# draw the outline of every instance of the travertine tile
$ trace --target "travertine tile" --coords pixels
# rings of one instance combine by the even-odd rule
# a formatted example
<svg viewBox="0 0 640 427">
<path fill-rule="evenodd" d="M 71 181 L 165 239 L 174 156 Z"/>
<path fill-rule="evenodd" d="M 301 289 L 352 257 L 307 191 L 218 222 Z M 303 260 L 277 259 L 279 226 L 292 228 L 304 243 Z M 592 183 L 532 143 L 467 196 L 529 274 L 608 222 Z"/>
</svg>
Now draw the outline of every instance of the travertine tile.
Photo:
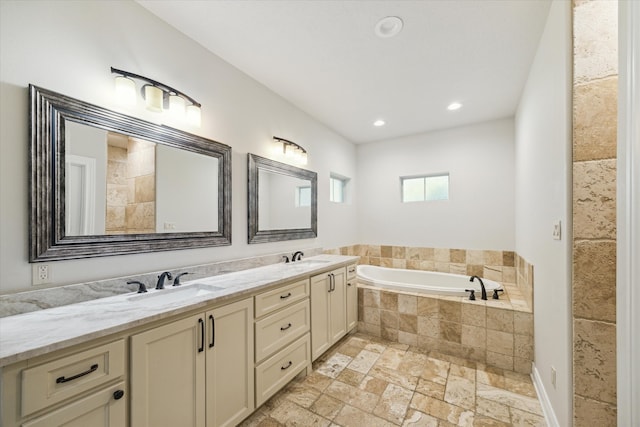
<svg viewBox="0 0 640 427">
<path fill-rule="evenodd" d="M 415 391 L 420 393 L 440 400 L 444 400 L 445 384 L 441 384 L 422 378 L 420 378 L 416 387 Z"/>
<path fill-rule="evenodd" d="M 378 400 L 378 396 L 372 393 L 367 392 L 358 388 L 341 382 L 336 380 L 325 390 L 326 394 L 334 398 L 367 412 L 373 411 Z"/>
<path fill-rule="evenodd" d="M 574 244 L 573 269 L 573 317 L 612 322 L 616 322 L 616 241 L 579 241 Z"/>
<path fill-rule="evenodd" d="M 484 272 L 484 266 L 481 264 L 467 264 L 467 275 L 472 276 L 482 276 Z"/>
<path fill-rule="evenodd" d="M 472 326 L 463 324 L 461 327 L 461 344 L 478 348 L 485 349 L 486 347 L 486 329 L 481 327 Z"/>
<path fill-rule="evenodd" d="M 398 309 L 399 313 L 406 314 L 417 315 L 417 304 L 418 296 L 413 295 L 398 294 Z"/>
<path fill-rule="evenodd" d="M 393 246 L 392 249 L 392 257 L 396 259 L 405 259 L 406 257 L 406 252 L 405 247 L 399 246 Z"/>
<path fill-rule="evenodd" d="M 460 263 L 450 263 L 449 266 L 449 273 L 462 275 L 466 275 L 466 264 Z"/>
<path fill-rule="evenodd" d="M 409 409 L 408 413 L 402 426 L 405 427 L 438 427 L 438 419 L 436 418 L 414 409 Z"/>
<path fill-rule="evenodd" d="M 407 261 L 404 259 L 399 259 L 393 258 L 392 261 L 392 265 L 391 263 L 392 268 L 401 269 L 406 269 L 407 267 Z"/>
<path fill-rule="evenodd" d="M 492 330 L 513 333 L 514 323 L 513 311 L 511 310 L 501 309 L 488 306 L 487 309 L 487 314 L 486 318 L 487 322 L 486 328 Z"/>
<path fill-rule="evenodd" d="M 410 404 L 410 407 L 443 420 L 448 421 L 454 424 L 463 425 L 472 425 L 473 413 L 472 411 L 465 411 L 464 409 L 440 400 L 429 397 L 419 393 L 415 393 Z M 471 424 L 467 423 L 471 418 Z"/>
<path fill-rule="evenodd" d="M 473 368 L 456 363 L 452 362 L 450 366 L 449 377 L 454 376 L 461 377 L 469 380 L 475 383 L 476 370 Z"/>
<path fill-rule="evenodd" d="M 575 393 L 581 396 L 614 404 L 616 403 L 616 328 L 615 324 L 579 319 L 574 319 L 574 387 Z"/>
<path fill-rule="evenodd" d="M 425 364 L 428 359 L 427 355 L 411 351 L 407 351 L 403 357 L 400 363 L 397 368 L 399 372 L 407 373 L 413 376 L 420 376 L 424 369 Z"/>
<path fill-rule="evenodd" d="M 376 362 L 380 356 L 380 353 L 373 352 L 366 350 L 362 350 L 349 364 L 347 367 L 352 370 L 364 374 L 366 374 Z"/>
<path fill-rule="evenodd" d="M 358 386 L 364 378 L 365 374 L 358 372 L 347 367 L 348 368 L 343 369 L 336 379 L 346 384 L 354 386 Z"/>
<path fill-rule="evenodd" d="M 574 240 L 585 239 L 616 239 L 616 159 L 607 160 L 576 162 L 573 166 L 573 221 L 573 234 Z"/>
<path fill-rule="evenodd" d="M 405 256 L 407 260 L 420 260 L 421 258 L 421 250 L 420 248 L 412 247 L 406 247 L 405 250 Z"/>
<path fill-rule="evenodd" d="M 420 264 L 420 270 L 429 271 L 435 271 L 435 262 L 431 260 L 422 260 Z"/>
<path fill-rule="evenodd" d="M 520 410 L 516 408 L 510 408 L 512 419 L 512 423 L 515 425 L 519 425 L 535 427 L 547 427 L 547 425 L 543 417 L 544 416 L 532 414 L 528 412 Z"/>
<path fill-rule="evenodd" d="M 574 10 L 573 26 L 574 44 L 574 85 L 609 76 L 618 74 L 617 23 L 617 2 L 601 1 L 591 1 L 577 4 Z"/>
<path fill-rule="evenodd" d="M 442 321 L 440 323 L 440 339 L 444 341 L 460 344 L 461 340 L 461 324 L 452 322 Z"/>
<path fill-rule="evenodd" d="M 294 402 L 284 401 L 271 412 L 271 417 L 277 421 L 285 425 L 308 426 L 318 426 L 327 427 L 330 425 L 330 421 L 321 417 L 320 416 L 293 403 Z"/>
<path fill-rule="evenodd" d="M 380 317 L 380 309 L 376 308 L 368 307 L 364 307 L 363 310 L 363 322 L 375 325 L 379 325 L 381 324 Z"/>
<path fill-rule="evenodd" d="M 512 333 L 491 330 L 487 330 L 487 337 L 486 348 L 493 352 L 505 355 L 512 356 L 514 353 L 514 337 Z"/>
<path fill-rule="evenodd" d="M 515 265 L 515 256 L 514 252 L 510 251 L 503 251 L 503 256 L 502 265 L 505 267 L 514 267 Z"/>
<path fill-rule="evenodd" d="M 508 406 L 498 402 L 480 397 L 477 397 L 476 402 L 476 413 L 487 416 L 508 424 L 511 425 L 511 419 L 509 410 Z"/>
<path fill-rule="evenodd" d="M 389 383 L 383 379 L 367 375 L 360 383 L 359 388 L 363 390 L 377 395 L 381 395 L 384 391 Z"/>
<path fill-rule="evenodd" d="M 345 405 L 336 417 L 334 421 L 339 425 L 354 427 L 390 427 L 394 425 L 389 422 L 371 414 L 349 405 Z"/>
<path fill-rule="evenodd" d="M 461 304 L 457 301 L 451 301 L 440 299 L 439 302 L 439 316 L 442 321 L 461 323 L 461 312 L 462 314 Z"/>
<path fill-rule="evenodd" d="M 311 387 L 309 387 L 299 383 L 292 383 L 287 389 L 286 398 L 304 408 L 309 408 L 313 403 L 321 394 L 321 392 Z"/>
<path fill-rule="evenodd" d="M 466 264 L 466 250 L 464 249 L 451 249 L 450 252 L 450 261 L 453 263 L 457 263 Z"/>
<path fill-rule="evenodd" d="M 514 333 L 519 334 L 533 336 L 533 313 L 514 312 Z"/>
<path fill-rule="evenodd" d="M 525 335 L 515 334 L 513 335 L 514 343 L 514 356 L 520 358 L 529 360 L 533 360 L 533 353 L 534 349 L 533 342 L 533 337 Z"/>
<path fill-rule="evenodd" d="M 514 357 L 512 356 L 494 352 L 489 350 L 491 348 L 488 341 L 487 346 L 488 349 L 486 353 L 486 364 L 493 367 L 497 367 L 510 370 L 513 370 L 514 364 Z"/>
<path fill-rule="evenodd" d="M 376 290 L 368 289 L 363 289 L 363 305 L 367 307 L 380 308 L 380 292 Z"/>
<path fill-rule="evenodd" d="M 417 334 L 413 333 L 407 332 L 401 330 L 399 331 L 398 332 L 398 342 L 404 344 L 411 346 L 417 346 Z"/>
<path fill-rule="evenodd" d="M 437 318 L 417 316 L 417 334 L 423 336 L 429 337 L 434 339 L 439 338 L 439 322 Z"/>
<path fill-rule="evenodd" d="M 321 366 L 317 370 L 318 373 L 334 379 L 339 375 L 342 370 L 346 368 L 348 364 L 352 361 L 352 357 L 347 356 L 339 353 L 337 353 L 332 356 Z"/>
<path fill-rule="evenodd" d="M 398 425 L 401 425 L 407 411 L 407 409 L 413 395 L 413 391 L 393 384 L 389 384 L 383 393 L 373 412 L 376 415 Z"/>
<path fill-rule="evenodd" d="M 417 315 L 427 317 L 439 317 L 439 307 L 437 298 L 425 297 L 418 297 L 417 302 Z"/>
<path fill-rule="evenodd" d="M 603 426 L 617 426 L 617 411 L 616 406 L 606 403 L 590 399 L 575 394 L 574 399 L 574 427 L 580 427 Z"/>
<path fill-rule="evenodd" d="M 484 264 L 494 266 L 502 266 L 503 262 L 503 252 L 501 251 L 487 250 L 489 251 L 484 251 Z"/>
<path fill-rule="evenodd" d="M 390 369 L 380 366 L 374 365 L 374 367 L 369 371 L 369 375 L 383 380 L 387 382 L 395 384 L 411 390 L 414 390 L 417 385 L 418 381 L 418 377 L 392 369 Z"/>
<path fill-rule="evenodd" d="M 399 313 L 399 330 L 405 332 L 413 334 L 417 334 L 418 327 L 417 324 L 417 316 L 415 315 Z"/>
<path fill-rule="evenodd" d="M 380 310 L 380 316 L 381 326 L 384 328 L 391 328 L 397 330 L 399 325 L 399 315 L 397 311 L 385 310 Z"/>
<path fill-rule="evenodd" d="M 573 112 L 573 161 L 595 160 L 616 158 L 617 132 L 617 101 L 618 81 L 617 76 L 604 79 L 591 81 L 574 87 Z"/>
<path fill-rule="evenodd" d="M 383 246 L 385 245 L 381 246 L 381 257 L 384 258 L 392 258 L 393 252 L 393 250 L 391 246 Z"/>
<path fill-rule="evenodd" d="M 313 412 L 325 418 L 332 420 L 339 412 L 343 407 L 344 403 L 327 395 L 323 394 L 311 405 L 309 409 Z"/>
<path fill-rule="evenodd" d="M 470 381 L 469 379 L 453 375 L 449 375 L 446 386 L 444 401 L 463 408 L 474 410 L 475 408 L 475 381 Z"/>
<path fill-rule="evenodd" d="M 483 327 L 483 329 L 486 325 L 486 306 L 483 304 L 477 302 L 479 301 L 466 301 L 466 300 L 461 303 L 461 320 L 463 324 L 474 326 Z"/>
<path fill-rule="evenodd" d="M 380 295 L 380 307 L 383 309 L 392 311 L 397 312 L 398 310 L 398 294 L 392 292 L 382 291 Z"/>
<path fill-rule="evenodd" d="M 537 399 L 519 395 L 519 394 L 504 390 L 488 385 L 481 383 L 477 383 L 477 397 L 500 403 L 507 406 L 529 412 L 533 414 L 543 416 L 541 405 Z"/>
<path fill-rule="evenodd" d="M 447 248 L 434 248 L 434 261 L 439 262 L 448 263 L 451 261 L 450 258 L 450 250 Z"/>
</svg>

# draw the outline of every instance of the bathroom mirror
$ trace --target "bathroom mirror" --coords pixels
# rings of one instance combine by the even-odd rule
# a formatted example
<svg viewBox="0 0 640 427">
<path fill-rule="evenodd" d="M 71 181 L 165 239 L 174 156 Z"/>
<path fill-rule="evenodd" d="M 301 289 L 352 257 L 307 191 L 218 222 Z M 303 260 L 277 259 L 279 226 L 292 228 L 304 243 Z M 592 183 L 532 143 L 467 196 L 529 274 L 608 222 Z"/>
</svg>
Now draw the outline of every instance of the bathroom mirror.
<svg viewBox="0 0 640 427">
<path fill-rule="evenodd" d="M 30 188 L 30 262 L 56 260 L 227 245 L 231 245 L 231 148 L 226 145 L 178 130 L 140 120 L 31 85 L 30 90 Z"/>
<path fill-rule="evenodd" d="M 311 238 L 317 237 L 317 173 L 275 161 L 252 154 L 248 154 L 248 244 Z"/>
</svg>

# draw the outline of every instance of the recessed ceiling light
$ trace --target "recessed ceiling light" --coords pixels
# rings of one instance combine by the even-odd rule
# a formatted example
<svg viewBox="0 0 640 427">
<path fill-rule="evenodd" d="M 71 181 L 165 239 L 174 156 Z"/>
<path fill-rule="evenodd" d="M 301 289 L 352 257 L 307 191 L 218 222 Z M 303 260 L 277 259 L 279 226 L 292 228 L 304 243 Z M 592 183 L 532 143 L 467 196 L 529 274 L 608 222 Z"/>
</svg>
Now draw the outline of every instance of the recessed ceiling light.
<svg viewBox="0 0 640 427">
<path fill-rule="evenodd" d="M 462 104 L 458 102 L 452 102 L 447 108 L 448 110 L 453 111 L 460 109 L 462 106 Z"/>
<path fill-rule="evenodd" d="M 385 121 L 380 119 L 373 122 L 373 126 L 380 127 L 385 125 Z"/>
<path fill-rule="evenodd" d="M 403 20 L 396 16 L 387 16 L 387 17 L 380 19 L 375 26 L 375 34 L 379 37 L 384 38 L 388 38 L 392 37 L 396 35 L 402 30 L 403 26 Z"/>
</svg>

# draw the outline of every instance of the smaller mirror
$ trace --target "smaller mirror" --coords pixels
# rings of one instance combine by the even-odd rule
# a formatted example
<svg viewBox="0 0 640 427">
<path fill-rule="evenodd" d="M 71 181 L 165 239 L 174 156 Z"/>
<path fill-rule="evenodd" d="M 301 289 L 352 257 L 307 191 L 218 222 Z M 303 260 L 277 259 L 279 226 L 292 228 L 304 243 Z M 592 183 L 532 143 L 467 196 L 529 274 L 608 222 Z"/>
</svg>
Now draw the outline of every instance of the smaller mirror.
<svg viewBox="0 0 640 427">
<path fill-rule="evenodd" d="M 278 162 L 252 154 L 248 154 L 248 244 L 311 238 L 317 237 L 317 173 Z"/>
</svg>

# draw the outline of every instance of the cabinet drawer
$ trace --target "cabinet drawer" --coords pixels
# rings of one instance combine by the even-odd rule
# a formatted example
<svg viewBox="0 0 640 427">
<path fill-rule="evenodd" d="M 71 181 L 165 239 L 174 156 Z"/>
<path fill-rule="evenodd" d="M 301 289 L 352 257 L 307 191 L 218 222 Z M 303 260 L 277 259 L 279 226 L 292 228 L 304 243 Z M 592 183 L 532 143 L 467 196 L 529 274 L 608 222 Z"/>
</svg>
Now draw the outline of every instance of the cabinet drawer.
<svg viewBox="0 0 640 427">
<path fill-rule="evenodd" d="M 125 369 L 125 349 L 124 340 L 119 340 L 108 344 L 87 350 L 31 368 L 25 369 L 22 373 L 22 415 L 25 416 L 59 402 L 109 382 L 123 376 Z"/>
<path fill-rule="evenodd" d="M 255 317 L 259 318 L 263 316 L 309 296 L 309 280 L 305 279 L 286 285 L 285 285 L 273 290 L 265 292 L 255 296 Z"/>
<path fill-rule="evenodd" d="M 300 372 L 305 368 L 310 368 L 310 342 L 309 333 L 305 335 L 284 349 L 261 364 L 256 369 L 256 407 L 258 407 L 284 386 Z"/>
<path fill-rule="evenodd" d="M 353 279 L 356 277 L 357 273 L 357 265 L 355 264 L 351 265 L 349 265 L 346 267 L 347 271 L 347 279 Z"/>
<path fill-rule="evenodd" d="M 266 317 L 256 322 L 255 326 L 256 354 L 256 361 L 260 361 L 271 354 L 279 350 L 304 333 L 310 331 L 310 307 L 309 300 L 306 299 L 281 311 Z"/>
</svg>

